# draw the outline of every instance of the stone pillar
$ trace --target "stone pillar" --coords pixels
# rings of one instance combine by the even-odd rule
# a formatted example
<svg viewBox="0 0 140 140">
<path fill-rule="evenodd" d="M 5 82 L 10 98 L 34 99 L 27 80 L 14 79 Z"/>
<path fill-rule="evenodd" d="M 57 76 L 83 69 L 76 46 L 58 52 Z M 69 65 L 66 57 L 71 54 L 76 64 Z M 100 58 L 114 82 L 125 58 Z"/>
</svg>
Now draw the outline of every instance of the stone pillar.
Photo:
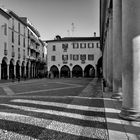
<svg viewBox="0 0 140 140">
<path fill-rule="evenodd" d="M 113 85 L 113 59 L 112 61 L 113 57 L 113 42 L 112 38 L 113 40 L 112 35 L 113 37 L 112 30 L 112 22 L 113 24 L 112 19 L 113 19 L 112 16 L 112 11 L 110 11 L 109 14 L 109 24 L 108 39 L 108 56 L 107 54 L 108 58 L 108 64 L 109 62 L 108 67 L 109 67 L 108 70 L 108 86 L 110 91 L 112 91 Z"/>
<path fill-rule="evenodd" d="M 0 81 L 1 79 L 1 63 L 0 65 Z"/>
<path fill-rule="evenodd" d="M 122 86 L 123 96 L 122 109 L 120 115 L 122 118 L 130 120 L 135 120 L 140 121 L 140 7 L 140 0 L 122 0 L 122 14 L 123 12 L 122 19 L 122 51 L 123 67 L 122 72 L 123 70 L 122 77 Z"/>
<path fill-rule="evenodd" d="M 72 71 L 70 71 L 70 78 L 72 78 Z"/>
<path fill-rule="evenodd" d="M 85 77 L 84 72 L 84 70 L 82 70 L 82 77 Z"/>
<path fill-rule="evenodd" d="M 103 59 L 103 68 L 104 78 L 106 82 L 107 80 L 107 38 L 104 45 Z"/>
<path fill-rule="evenodd" d="M 112 98 L 121 98 L 122 96 L 122 89 L 121 91 L 122 87 L 122 62 L 121 64 L 122 60 L 122 0 L 114 0 L 113 3 L 113 93 Z"/>
</svg>

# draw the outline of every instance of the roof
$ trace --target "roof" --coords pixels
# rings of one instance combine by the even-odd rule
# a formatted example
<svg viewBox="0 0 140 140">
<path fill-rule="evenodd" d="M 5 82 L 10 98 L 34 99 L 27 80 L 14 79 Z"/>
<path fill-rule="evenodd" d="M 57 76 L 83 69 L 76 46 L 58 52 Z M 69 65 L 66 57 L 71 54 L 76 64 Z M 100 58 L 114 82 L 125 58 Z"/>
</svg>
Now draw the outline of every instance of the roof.
<svg viewBox="0 0 140 140">
<path fill-rule="evenodd" d="M 7 18 L 8 19 L 12 17 L 7 13 L 6 9 L 0 8 L 0 14 L 1 14 Z"/>
<path fill-rule="evenodd" d="M 21 19 L 19 16 L 12 11 L 8 9 L 9 10 L 7 10 L 10 15 L 11 15 L 19 21 L 26 26 L 28 25 L 22 20 Z"/>
<path fill-rule="evenodd" d="M 61 38 L 52 40 L 48 40 L 44 41 L 47 43 L 52 42 L 64 42 L 68 41 L 66 42 L 71 41 L 99 41 L 100 39 L 100 37 L 63 37 L 65 38 Z"/>
<path fill-rule="evenodd" d="M 37 30 L 29 21 L 27 17 L 20 17 L 21 20 L 26 23 L 29 28 L 39 37 L 40 37 L 40 34 Z"/>
</svg>

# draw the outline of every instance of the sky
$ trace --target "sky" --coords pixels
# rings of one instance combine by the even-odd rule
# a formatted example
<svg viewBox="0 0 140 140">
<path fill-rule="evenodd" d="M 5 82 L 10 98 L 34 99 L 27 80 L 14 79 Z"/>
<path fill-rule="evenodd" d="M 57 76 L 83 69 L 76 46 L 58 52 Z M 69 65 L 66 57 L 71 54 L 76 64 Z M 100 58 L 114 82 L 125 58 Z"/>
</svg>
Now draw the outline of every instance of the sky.
<svg viewBox="0 0 140 140">
<path fill-rule="evenodd" d="M 23 17 L 27 17 L 39 32 L 41 35 L 41 39 L 44 40 L 50 40 L 54 39 L 56 35 L 60 35 L 62 37 L 91 37 L 95 34 L 93 33 L 96 32 L 96 35 L 99 36 L 99 0 L 0 0 L 0 6 L 2 6 L 15 12 L 18 16 Z"/>
</svg>

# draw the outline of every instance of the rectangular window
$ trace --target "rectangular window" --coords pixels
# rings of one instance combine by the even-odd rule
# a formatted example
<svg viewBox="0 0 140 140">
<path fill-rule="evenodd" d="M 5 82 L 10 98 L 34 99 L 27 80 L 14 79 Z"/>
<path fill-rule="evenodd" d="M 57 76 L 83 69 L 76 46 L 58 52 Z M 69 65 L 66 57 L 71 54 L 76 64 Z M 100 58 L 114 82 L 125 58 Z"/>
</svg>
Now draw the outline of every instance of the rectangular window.
<svg viewBox="0 0 140 140">
<path fill-rule="evenodd" d="M 18 48 L 18 58 L 20 58 L 20 48 Z"/>
<path fill-rule="evenodd" d="M 94 56 L 95 55 L 92 54 L 88 55 L 88 59 L 89 61 L 93 61 L 94 60 Z"/>
<path fill-rule="evenodd" d="M 56 51 L 56 47 L 57 46 L 53 45 L 53 51 Z"/>
<path fill-rule="evenodd" d="M 14 18 L 12 18 L 12 28 L 14 31 Z"/>
<path fill-rule="evenodd" d="M 63 61 L 67 61 L 68 59 L 68 55 L 62 55 L 62 59 Z"/>
<path fill-rule="evenodd" d="M 55 61 L 55 56 L 51 56 L 51 61 Z"/>
<path fill-rule="evenodd" d="M 25 48 L 25 36 L 23 39 L 23 45 Z"/>
<path fill-rule="evenodd" d="M 99 43 L 96 43 L 98 49 L 99 47 L 100 49 Z"/>
<path fill-rule="evenodd" d="M 73 48 L 75 49 L 79 48 L 79 44 L 77 43 L 73 43 Z"/>
<path fill-rule="evenodd" d="M 14 47 L 12 44 L 12 57 L 14 57 L 15 56 Z"/>
<path fill-rule="evenodd" d="M 24 37 L 25 35 L 25 26 L 24 28 Z"/>
<path fill-rule="evenodd" d="M 81 60 L 84 61 L 86 60 L 86 54 L 81 54 L 80 57 Z"/>
<path fill-rule="evenodd" d="M 80 48 L 86 48 L 86 43 L 80 43 Z"/>
<path fill-rule="evenodd" d="M 20 23 L 18 23 L 18 31 L 20 34 Z"/>
<path fill-rule="evenodd" d="M 12 43 L 14 43 L 14 31 L 12 31 Z"/>
<path fill-rule="evenodd" d="M 67 52 L 68 46 L 68 44 L 66 43 L 64 44 L 62 44 L 62 48 L 64 52 Z"/>
<path fill-rule="evenodd" d="M 79 59 L 79 55 L 73 55 L 73 59 L 74 61 L 78 61 Z"/>
<path fill-rule="evenodd" d="M 94 43 L 88 43 L 88 48 L 94 48 Z"/>
<path fill-rule="evenodd" d="M 25 50 L 23 48 L 23 59 L 25 59 Z"/>
<path fill-rule="evenodd" d="M 4 42 L 4 55 L 7 55 L 8 53 L 7 48 L 7 44 L 8 43 Z"/>
<path fill-rule="evenodd" d="M 18 35 L 18 45 L 20 45 L 20 35 Z"/>
<path fill-rule="evenodd" d="M 4 27 L 4 35 L 7 35 L 7 24 L 5 22 Z"/>
</svg>

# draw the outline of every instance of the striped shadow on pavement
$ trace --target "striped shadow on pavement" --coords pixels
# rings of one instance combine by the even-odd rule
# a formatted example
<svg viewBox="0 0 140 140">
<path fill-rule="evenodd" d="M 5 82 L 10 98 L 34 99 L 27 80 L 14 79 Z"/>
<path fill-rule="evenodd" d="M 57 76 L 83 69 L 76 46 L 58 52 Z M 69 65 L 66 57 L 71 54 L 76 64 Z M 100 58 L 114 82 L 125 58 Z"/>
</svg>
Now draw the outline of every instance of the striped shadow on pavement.
<svg viewBox="0 0 140 140">
<path fill-rule="evenodd" d="M 3 111 L 0 112 L 0 120 L 8 121 L 17 123 L 22 124 L 43 128 L 41 132 L 38 136 L 32 136 L 30 137 L 42 139 L 40 138 L 44 137 L 46 138 L 49 135 L 53 136 L 55 134 L 57 138 L 61 140 L 63 138 L 58 138 L 61 135 L 65 135 L 66 138 L 64 140 L 70 139 L 75 140 L 73 139 L 77 140 L 80 136 L 80 140 L 84 139 L 86 140 L 90 139 L 95 140 L 93 139 L 99 140 L 108 139 L 108 135 L 107 132 L 106 127 L 99 126 L 91 127 L 93 126 L 87 124 L 85 125 L 80 124 L 80 123 L 71 123 L 71 121 L 67 122 L 59 119 L 67 118 L 67 120 L 74 120 L 78 122 L 78 121 L 83 123 L 84 121 L 90 123 L 98 122 L 100 124 L 98 125 L 106 124 L 105 119 L 104 117 L 90 116 L 82 114 L 67 112 L 67 109 L 86 111 L 93 111 L 99 113 L 101 110 L 101 112 L 105 111 L 101 107 L 99 112 L 98 107 L 92 107 L 80 105 L 76 105 L 63 103 L 51 102 L 42 101 L 34 100 L 15 99 L 10 102 L 11 103 L 6 103 L 0 104 L 1 106 L 5 106 L 8 110 L 10 107 L 9 112 Z M 64 110 L 62 111 L 53 110 L 53 107 L 51 110 L 47 108 L 47 106 L 58 107 L 64 108 Z M 43 114 L 51 117 L 50 118 L 46 118 L 42 116 L 44 115 Z M 14 112 L 12 109 L 19 110 L 19 112 Z M 40 105 L 42 106 L 46 106 L 46 109 L 40 107 Z M 38 107 L 34 107 L 30 105 L 38 105 Z M 39 115 L 31 115 L 35 113 Z M 38 117 L 41 113 L 42 117 Z M 53 118 L 54 116 L 58 116 L 54 118 L 56 119 L 54 120 Z M 29 136 L 31 135 L 25 134 L 23 135 Z M 68 137 L 76 137 L 74 138 L 67 138 Z M 27 112 L 24 115 L 23 112 Z M 12 111 L 11 113 L 10 110 Z M 57 117 L 59 118 L 58 120 Z M 49 133 L 54 133 L 52 134 Z M 47 135 L 47 136 L 46 136 L 43 135 Z"/>
</svg>

